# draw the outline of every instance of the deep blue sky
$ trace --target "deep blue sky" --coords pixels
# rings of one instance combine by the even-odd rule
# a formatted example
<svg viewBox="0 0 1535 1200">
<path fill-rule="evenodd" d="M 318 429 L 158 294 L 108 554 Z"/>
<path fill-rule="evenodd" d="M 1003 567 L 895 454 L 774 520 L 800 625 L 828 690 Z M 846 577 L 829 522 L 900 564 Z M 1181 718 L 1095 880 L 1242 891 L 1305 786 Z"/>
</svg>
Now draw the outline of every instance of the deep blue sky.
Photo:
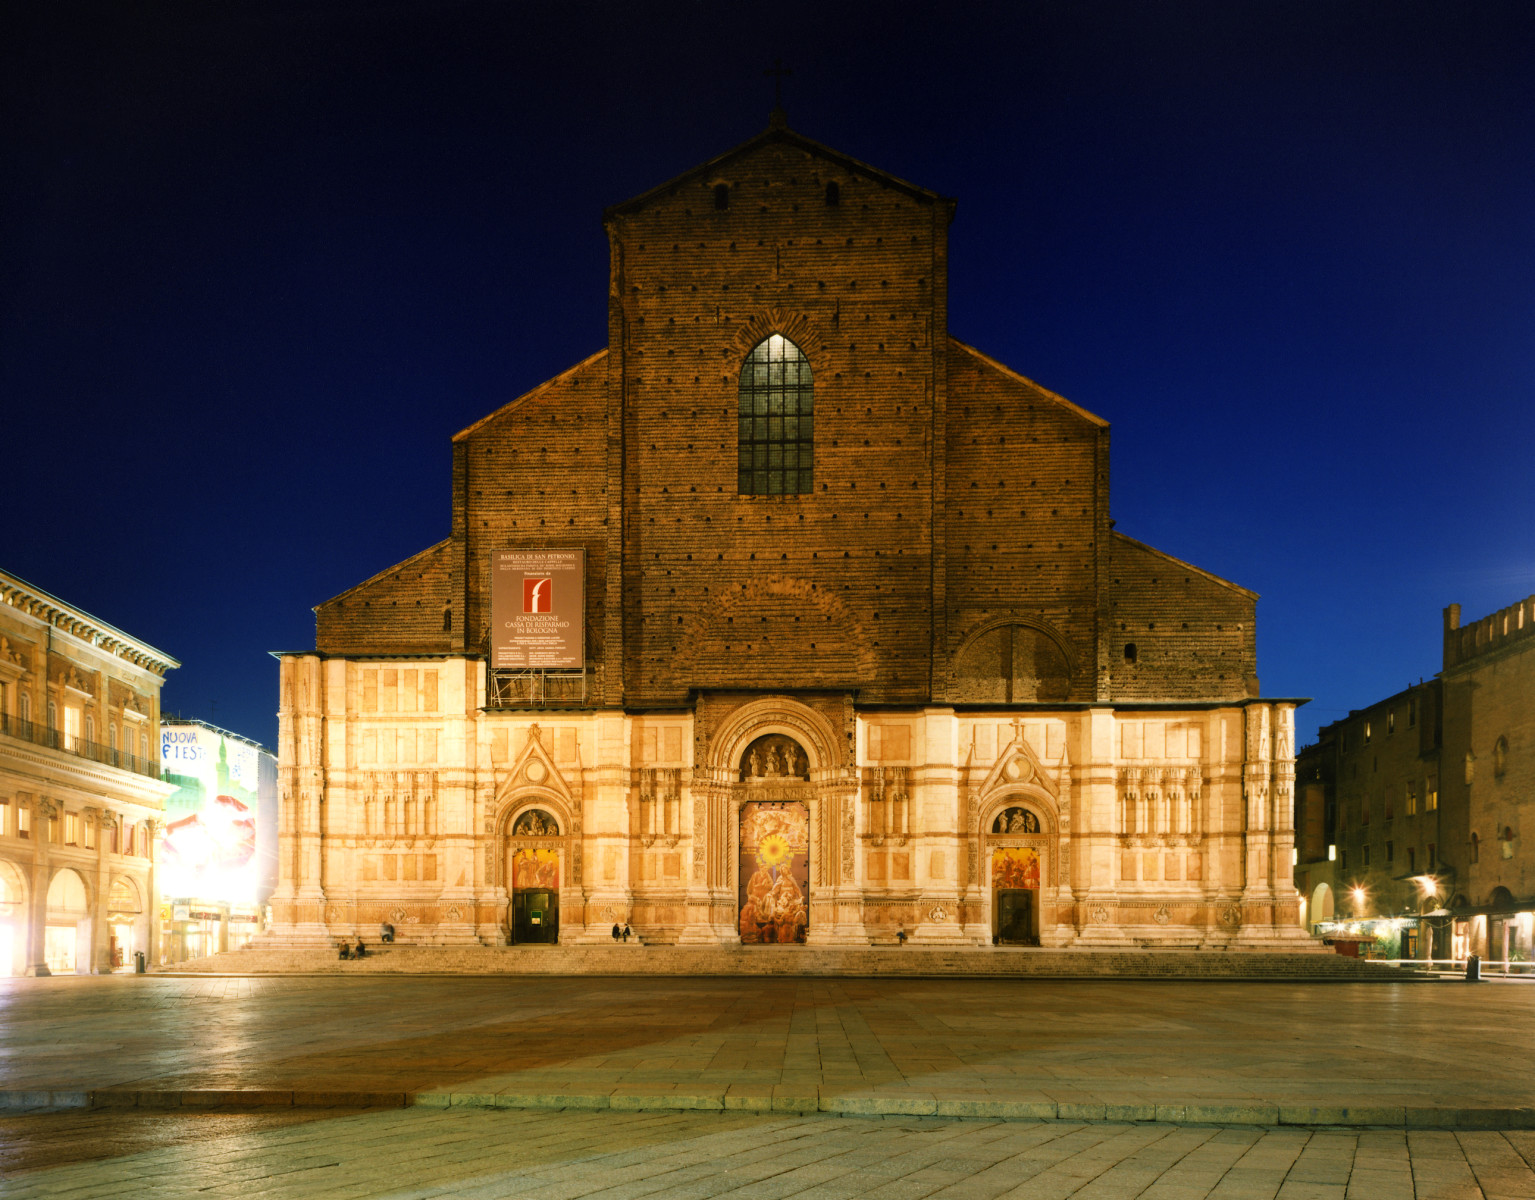
<svg viewBox="0 0 1535 1200">
<path fill-rule="evenodd" d="M 71 5 L 6 6 L 0 31 L 0 565 L 180 657 L 164 703 L 272 744 L 277 667 L 266 651 L 313 646 L 313 605 L 447 535 L 451 434 L 604 344 L 606 253 L 600 211 L 758 133 L 772 104 L 764 69 L 778 55 L 793 69 L 785 103 L 796 130 L 960 201 L 951 237 L 951 332 L 1113 422 L 1113 506 L 1120 530 L 1259 591 L 1260 672 L 1265 694 L 1311 696 L 1301 734 L 1438 670 L 1441 607 L 1456 600 L 1477 616 L 1535 592 L 1535 4 L 1379 2 L 877 4 L 561 3 Z"/>
</svg>

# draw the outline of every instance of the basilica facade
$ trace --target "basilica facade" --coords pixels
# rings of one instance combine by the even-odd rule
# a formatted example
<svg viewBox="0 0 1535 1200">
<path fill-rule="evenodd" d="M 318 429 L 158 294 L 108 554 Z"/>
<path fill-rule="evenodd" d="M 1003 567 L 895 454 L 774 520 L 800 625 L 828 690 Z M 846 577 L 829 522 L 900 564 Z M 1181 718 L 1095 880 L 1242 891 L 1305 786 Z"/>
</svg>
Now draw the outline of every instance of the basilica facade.
<svg viewBox="0 0 1535 1200">
<path fill-rule="evenodd" d="M 423 943 L 607 941 L 616 923 L 655 943 L 1280 946 L 1303 942 L 1291 869 L 1294 703 L 1258 694 L 1254 593 L 1122 534 L 1110 517 L 1108 423 L 949 335 L 946 255 L 954 202 L 798 135 L 778 115 L 762 135 L 604 214 L 610 249 L 607 346 L 454 436 L 450 536 L 318 607 L 316 649 L 281 655 L 279 773 L 282 863 L 271 937 L 294 945 L 377 933 Z"/>
</svg>

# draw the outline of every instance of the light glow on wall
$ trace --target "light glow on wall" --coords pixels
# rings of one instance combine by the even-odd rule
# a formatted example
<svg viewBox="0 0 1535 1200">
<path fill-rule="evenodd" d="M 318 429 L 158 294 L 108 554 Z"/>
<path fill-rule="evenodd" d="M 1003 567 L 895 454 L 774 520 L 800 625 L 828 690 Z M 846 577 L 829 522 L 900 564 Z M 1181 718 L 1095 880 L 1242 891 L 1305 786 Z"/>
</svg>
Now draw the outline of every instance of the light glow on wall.
<svg viewBox="0 0 1535 1200">
<path fill-rule="evenodd" d="M 255 746 L 201 725 L 162 725 L 162 769 L 165 780 L 179 785 L 178 791 L 166 800 L 166 827 L 159 846 L 158 888 L 163 896 L 245 905 L 259 902 L 258 803 L 261 751 Z"/>
</svg>

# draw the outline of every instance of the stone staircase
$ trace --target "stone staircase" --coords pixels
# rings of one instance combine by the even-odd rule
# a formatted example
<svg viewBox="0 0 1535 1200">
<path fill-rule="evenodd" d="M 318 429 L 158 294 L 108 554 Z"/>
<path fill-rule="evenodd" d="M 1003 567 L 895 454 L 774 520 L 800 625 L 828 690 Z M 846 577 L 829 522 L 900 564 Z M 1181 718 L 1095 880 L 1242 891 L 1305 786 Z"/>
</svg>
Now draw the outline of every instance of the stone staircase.
<svg viewBox="0 0 1535 1200">
<path fill-rule="evenodd" d="M 157 973 L 228 975 L 306 974 L 313 975 L 598 975 L 876 977 L 993 977 L 1082 979 L 1319 980 L 1400 982 L 1432 979 L 1426 972 L 1313 951 L 1290 952 L 1152 949 L 1048 949 L 1001 947 L 823 947 L 627 945 L 526 946 L 381 946 L 375 943 L 364 960 L 339 960 L 335 948 L 248 948 L 185 962 Z"/>
</svg>

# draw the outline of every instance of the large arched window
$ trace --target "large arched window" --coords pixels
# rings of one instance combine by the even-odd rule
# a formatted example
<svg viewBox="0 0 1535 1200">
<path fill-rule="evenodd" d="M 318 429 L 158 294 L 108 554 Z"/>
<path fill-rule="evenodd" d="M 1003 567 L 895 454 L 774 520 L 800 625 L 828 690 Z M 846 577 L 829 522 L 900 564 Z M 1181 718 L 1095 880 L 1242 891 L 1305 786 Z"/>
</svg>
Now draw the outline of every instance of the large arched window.
<svg viewBox="0 0 1535 1200">
<path fill-rule="evenodd" d="M 741 369 L 739 385 L 739 493 L 744 494 L 789 494 L 813 492 L 813 391 L 811 365 L 797 345 L 778 334 L 772 334 L 751 351 Z"/>
</svg>

